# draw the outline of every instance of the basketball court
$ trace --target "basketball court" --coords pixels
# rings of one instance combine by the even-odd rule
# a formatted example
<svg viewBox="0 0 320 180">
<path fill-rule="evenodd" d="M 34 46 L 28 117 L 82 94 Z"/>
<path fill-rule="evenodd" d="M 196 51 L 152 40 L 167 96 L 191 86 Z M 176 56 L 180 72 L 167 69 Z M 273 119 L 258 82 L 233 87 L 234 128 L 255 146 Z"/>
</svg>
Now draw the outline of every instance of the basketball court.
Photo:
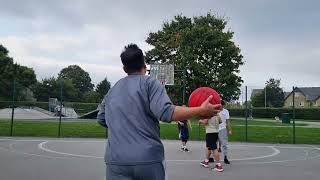
<svg viewBox="0 0 320 180">
<path fill-rule="evenodd" d="M 165 147 L 168 179 L 177 180 L 203 180 L 208 179 L 231 180 L 268 180 L 272 179 L 291 180 L 302 180 L 300 179 L 317 180 L 320 176 L 320 146 L 304 145 L 255 144 L 239 143 L 231 143 L 229 147 L 232 164 L 224 166 L 225 171 L 221 173 L 213 171 L 209 168 L 202 168 L 199 163 L 204 158 L 204 142 L 192 141 L 188 143 L 191 152 L 180 152 L 180 141 L 174 141 L 164 140 L 163 142 Z M 105 142 L 103 139 L 76 139 L 34 138 L 16 138 L 2 137 L 0 140 L 0 169 L 1 179 L 6 180 L 22 179 L 25 180 L 40 180 L 44 179 L 49 180 L 104 180 L 105 171 L 103 158 Z M 130 147 L 128 147 L 128 153 L 130 153 Z"/>
</svg>

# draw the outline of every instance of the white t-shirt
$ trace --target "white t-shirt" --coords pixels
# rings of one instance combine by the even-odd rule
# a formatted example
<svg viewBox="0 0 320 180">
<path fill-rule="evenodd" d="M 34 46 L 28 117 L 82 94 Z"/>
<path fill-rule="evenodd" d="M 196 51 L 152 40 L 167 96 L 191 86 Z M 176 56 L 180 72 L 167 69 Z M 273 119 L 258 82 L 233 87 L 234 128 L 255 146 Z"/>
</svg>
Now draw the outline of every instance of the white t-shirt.
<svg viewBox="0 0 320 180">
<path fill-rule="evenodd" d="M 206 133 L 218 133 L 219 131 L 219 125 L 220 117 L 216 115 L 217 116 L 214 116 L 209 119 L 208 118 L 208 123 L 205 127 L 206 131 Z"/>
<path fill-rule="evenodd" d="M 220 116 L 222 122 L 219 126 L 219 130 L 225 129 L 226 127 L 226 123 L 227 119 L 230 119 L 229 112 L 227 109 L 223 108 L 223 110 L 219 112 L 219 116 Z"/>
</svg>

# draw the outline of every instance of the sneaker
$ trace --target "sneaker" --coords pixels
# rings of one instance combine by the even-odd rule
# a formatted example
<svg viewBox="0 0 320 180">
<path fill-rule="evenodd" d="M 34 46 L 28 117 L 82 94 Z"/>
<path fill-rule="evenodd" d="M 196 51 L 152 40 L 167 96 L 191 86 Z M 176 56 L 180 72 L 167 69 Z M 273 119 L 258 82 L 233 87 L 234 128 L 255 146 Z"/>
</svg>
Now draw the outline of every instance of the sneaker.
<svg viewBox="0 0 320 180">
<path fill-rule="evenodd" d="M 180 150 L 183 151 L 184 151 L 184 147 L 181 147 Z"/>
<path fill-rule="evenodd" d="M 212 169 L 218 172 L 220 172 L 224 171 L 224 170 L 221 164 L 218 165 L 217 163 L 216 166 Z"/>
<path fill-rule="evenodd" d="M 203 167 L 208 168 L 209 166 L 209 162 L 203 161 L 200 163 Z"/>
<path fill-rule="evenodd" d="M 184 150 L 185 152 L 189 152 L 189 149 L 188 148 L 184 148 Z"/>
<path fill-rule="evenodd" d="M 224 159 L 224 163 L 226 164 L 230 164 L 230 162 L 227 158 L 226 156 Z"/>
<path fill-rule="evenodd" d="M 213 163 L 214 161 L 214 159 L 213 158 L 209 158 L 209 163 Z"/>
</svg>

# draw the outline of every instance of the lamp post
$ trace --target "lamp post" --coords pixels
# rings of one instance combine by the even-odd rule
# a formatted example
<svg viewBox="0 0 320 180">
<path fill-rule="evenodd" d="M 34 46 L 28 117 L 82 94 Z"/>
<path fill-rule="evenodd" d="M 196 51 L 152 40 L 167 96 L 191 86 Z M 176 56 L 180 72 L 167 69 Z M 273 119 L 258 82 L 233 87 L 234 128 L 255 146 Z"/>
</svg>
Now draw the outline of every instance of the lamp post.
<svg viewBox="0 0 320 180">
<path fill-rule="evenodd" d="M 265 105 L 265 109 L 267 106 L 267 104 L 266 97 L 267 99 L 266 94 L 267 84 L 265 84 L 264 93 Z"/>
<path fill-rule="evenodd" d="M 50 92 L 52 85 L 48 83 L 46 83 L 48 96 L 48 111 L 51 112 L 50 101 Z"/>
</svg>

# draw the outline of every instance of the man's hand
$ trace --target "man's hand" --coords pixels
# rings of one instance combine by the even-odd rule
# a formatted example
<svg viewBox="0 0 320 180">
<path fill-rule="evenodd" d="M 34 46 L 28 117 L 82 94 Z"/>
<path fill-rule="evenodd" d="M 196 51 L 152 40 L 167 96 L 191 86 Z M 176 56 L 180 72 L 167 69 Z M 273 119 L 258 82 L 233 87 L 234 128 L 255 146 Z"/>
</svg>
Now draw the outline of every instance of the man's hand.
<svg viewBox="0 0 320 180">
<path fill-rule="evenodd" d="M 208 119 L 200 119 L 199 122 L 201 124 L 206 124 L 204 125 L 208 124 Z"/>
<path fill-rule="evenodd" d="M 232 135 L 232 130 L 229 130 L 228 133 L 230 135 Z"/>
<path fill-rule="evenodd" d="M 203 118 L 209 118 L 215 115 L 220 111 L 219 108 L 222 105 L 220 104 L 212 105 L 210 102 L 210 101 L 213 97 L 211 94 L 202 104 L 200 107 L 201 108 L 201 112 L 200 116 Z"/>
</svg>

